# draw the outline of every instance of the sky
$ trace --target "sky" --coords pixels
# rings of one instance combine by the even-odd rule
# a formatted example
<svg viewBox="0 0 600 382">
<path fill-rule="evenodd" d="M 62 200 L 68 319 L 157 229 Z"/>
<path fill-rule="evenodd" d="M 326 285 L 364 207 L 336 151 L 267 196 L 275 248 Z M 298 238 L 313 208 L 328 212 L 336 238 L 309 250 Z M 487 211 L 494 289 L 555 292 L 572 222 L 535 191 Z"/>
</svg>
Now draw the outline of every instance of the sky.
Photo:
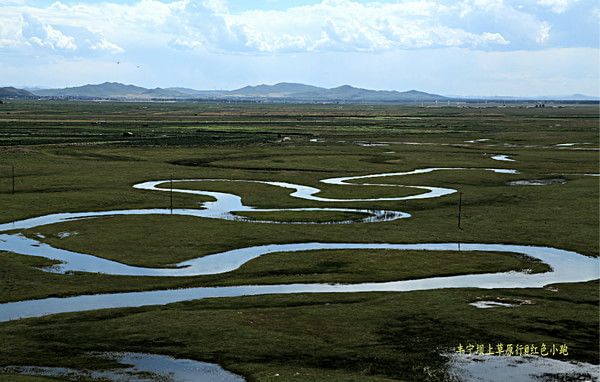
<svg viewBox="0 0 600 382">
<path fill-rule="evenodd" d="M 328 87 L 346 84 L 359 87 L 402 91 L 413 89 L 447 95 L 486 95 L 539 96 L 576 94 L 600 95 L 600 3 L 594 0 L 387 0 L 71 0 L 0 0 L 0 86 L 35 87 L 61 87 L 113 81 L 148 87 L 186 87 L 198 89 L 233 89 L 248 85 L 296 82 Z"/>
</svg>

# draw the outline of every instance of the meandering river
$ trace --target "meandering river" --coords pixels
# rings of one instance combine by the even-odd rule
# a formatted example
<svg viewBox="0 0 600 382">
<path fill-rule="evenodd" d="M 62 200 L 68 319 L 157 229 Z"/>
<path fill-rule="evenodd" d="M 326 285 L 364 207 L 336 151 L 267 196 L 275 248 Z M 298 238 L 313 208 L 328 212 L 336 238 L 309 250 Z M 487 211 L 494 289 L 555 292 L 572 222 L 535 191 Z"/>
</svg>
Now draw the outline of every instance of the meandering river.
<svg viewBox="0 0 600 382">
<path fill-rule="evenodd" d="M 339 224 L 372 223 L 409 218 L 409 213 L 393 210 L 341 208 L 297 208 L 263 209 L 245 205 L 240 196 L 230 193 L 174 188 L 170 181 L 158 180 L 137 184 L 133 187 L 140 190 L 185 193 L 210 197 L 215 200 L 203 203 L 201 209 L 141 209 L 70 213 L 57 213 L 0 224 L 0 250 L 28 256 L 38 256 L 59 261 L 58 265 L 43 270 L 50 272 L 94 272 L 115 275 L 173 277 L 218 274 L 233 271 L 253 259 L 272 253 L 286 253 L 291 256 L 300 251 L 329 250 L 388 250 L 409 251 L 468 251 L 501 252 L 521 254 L 548 264 L 552 270 L 544 273 L 506 272 L 428 278 L 375 283 L 335 284 L 311 283 L 307 284 L 252 285 L 186 288 L 181 289 L 85 295 L 70 297 L 37 299 L 0 304 L 0 322 L 54 314 L 102 309 L 159 305 L 206 298 L 277 294 L 379 292 L 393 292 L 448 288 L 474 287 L 479 288 L 520 288 L 541 287 L 552 283 L 589 281 L 600 278 L 599 259 L 560 249 L 537 246 L 482 243 L 342 243 L 320 242 L 263 245 L 241 248 L 191 259 L 180 263 L 173 268 L 153 268 L 133 266 L 87 254 L 53 247 L 37 239 L 26 237 L 20 231 L 50 224 L 91 219 L 106 216 L 139 215 L 162 215 L 169 214 L 260 223 L 297 224 Z M 0 371 L 37 375 L 64 376 L 93 376 L 114 381 L 129 380 L 139 373 L 150 373 L 156 376 L 174 376 L 183 381 L 202 380 L 244 381 L 242 377 L 228 372 L 217 365 L 188 360 L 177 360 L 167 356 L 126 353 L 116 353 L 115 360 L 131 365 L 125 370 L 92 372 L 54 367 L 8 367 Z M 323 179 L 322 183 L 339 186 L 402 187 L 417 190 L 421 193 L 405 196 L 357 199 L 346 199 L 321 197 L 319 188 L 285 182 L 248 180 L 214 179 L 180 179 L 175 182 L 251 182 L 289 189 L 291 197 L 320 202 L 376 202 L 437 198 L 456 193 L 455 189 L 427 186 L 411 186 L 383 183 L 353 183 L 358 181 L 388 177 L 397 177 L 441 171 L 466 171 L 478 170 L 504 174 L 518 174 L 515 169 L 425 168 L 412 171 Z M 363 218 L 326 222 L 294 222 L 254 220 L 237 214 L 241 212 L 274 212 L 278 211 L 330 211 L 365 214 Z M 506 156 L 495 156 L 495 160 L 510 161 Z"/>
<path fill-rule="evenodd" d="M 10 231 L 18 231 L 61 222 L 90 219 L 105 216 L 173 214 L 217 219 L 255 221 L 237 216 L 235 212 L 262 211 L 333 211 L 368 213 L 368 218 L 342 221 L 347 224 L 362 222 L 374 222 L 411 217 L 408 213 L 391 210 L 374 210 L 329 208 L 260 209 L 244 205 L 240 196 L 230 193 L 171 188 L 168 181 L 159 180 L 135 184 L 135 189 L 186 193 L 211 197 L 214 201 L 204 202 L 201 209 L 145 209 L 53 214 L 0 224 L 0 250 L 28 256 L 38 256 L 60 261 L 59 265 L 44 270 L 51 272 L 95 272 L 116 275 L 173 277 L 216 274 L 232 271 L 255 258 L 274 252 L 288 253 L 290 257 L 300 251 L 345 249 L 352 250 L 397 250 L 506 252 L 520 254 L 542 261 L 551 267 L 551 271 L 543 273 L 510 272 L 478 274 L 376 283 L 342 284 L 317 284 L 247 285 L 223 287 L 207 287 L 89 295 L 61 298 L 49 298 L 0 304 L 0 322 L 29 317 L 38 317 L 50 314 L 112 308 L 146 306 L 213 297 L 226 297 L 285 293 L 339 293 L 381 291 L 408 291 L 430 289 L 470 287 L 485 288 L 513 288 L 540 287 L 552 283 L 589 281 L 599 278 L 598 259 L 556 248 L 486 243 L 423 243 L 415 244 L 393 243 L 334 243 L 320 242 L 285 244 L 274 244 L 241 248 L 191 259 L 177 264 L 175 268 L 152 268 L 133 266 L 87 254 L 56 248 L 37 240 Z M 404 176 L 442 171 L 467 171 L 480 170 L 503 174 L 517 174 L 513 169 L 425 168 L 411 171 L 324 179 L 322 183 L 333 185 L 361 185 L 375 187 L 406 187 L 422 191 L 418 194 L 406 196 L 358 199 L 337 199 L 318 196 L 320 188 L 283 182 L 247 180 L 209 179 L 182 179 L 175 182 L 255 182 L 292 190 L 291 197 L 321 202 L 393 201 L 442 197 L 454 193 L 455 189 L 426 186 L 410 186 L 382 183 L 352 183 L 359 180 Z"/>
</svg>

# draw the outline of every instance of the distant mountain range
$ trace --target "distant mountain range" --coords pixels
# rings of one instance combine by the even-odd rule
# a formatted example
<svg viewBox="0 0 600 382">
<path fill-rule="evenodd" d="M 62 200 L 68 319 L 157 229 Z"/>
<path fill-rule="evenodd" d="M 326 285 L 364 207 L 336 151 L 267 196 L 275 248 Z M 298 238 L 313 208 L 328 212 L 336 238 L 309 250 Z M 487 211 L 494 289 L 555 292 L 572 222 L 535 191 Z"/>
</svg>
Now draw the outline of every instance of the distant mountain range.
<svg viewBox="0 0 600 382">
<path fill-rule="evenodd" d="M 234 90 L 198 90 L 178 87 L 149 89 L 142 87 L 113 82 L 107 82 L 100 84 L 88 85 L 58 89 L 29 88 L 25 90 L 11 87 L 0 88 L 0 98 L 33 98 L 37 97 L 60 98 L 91 99 L 142 100 L 183 100 L 187 99 L 210 100 L 296 102 L 337 102 L 360 103 L 392 103 L 439 102 L 480 99 L 513 101 L 522 100 L 574 100 L 597 101 L 598 97 L 591 97 L 579 94 L 571 96 L 549 97 L 469 97 L 453 96 L 449 97 L 413 90 L 401 92 L 363 89 L 345 85 L 333 88 L 326 88 L 296 83 L 280 83 L 273 85 L 266 85 L 248 86 Z"/>
<path fill-rule="evenodd" d="M 295 83 L 280 83 L 273 85 L 248 86 L 234 90 L 199 90 L 184 88 L 159 88 L 149 89 L 132 85 L 126 85 L 119 83 L 108 82 L 96 85 L 86 85 L 78 87 L 70 87 L 62 89 L 34 89 L 30 90 L 35 96 L 43 97 L 105 99 L 218 99 L 241 100 L 284 100 L 308 102 L 371 102 L 444 101 L 448 99 L 444 96 L 411 90 L 406 92 L 390 91 L 379 91 L 357 88 L 347 85 L 329 89 L 325 88 Z"/>
</svg>

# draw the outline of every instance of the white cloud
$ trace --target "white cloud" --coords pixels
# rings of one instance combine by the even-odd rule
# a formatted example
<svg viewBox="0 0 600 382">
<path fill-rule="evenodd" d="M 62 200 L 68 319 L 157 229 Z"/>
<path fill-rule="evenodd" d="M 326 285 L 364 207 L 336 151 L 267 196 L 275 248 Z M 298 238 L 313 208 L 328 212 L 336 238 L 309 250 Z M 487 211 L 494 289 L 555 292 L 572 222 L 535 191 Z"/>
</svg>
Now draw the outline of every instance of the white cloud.
<svg viewBox="0 0 600 382">
<path fill-rule="evenodd" d="M 124 49 L 117 45 L 103 38 L 102 38 L 95 44 L 91 45 L 91 49 L 94 50 L 101 50 L 109 52 L 115 54 L 124 52 Z"/>
<path fill-rule="evenodd" d="M 540 27 L 536 37 L 536 41 L 541 44 L 545 43 L 549 40 L 551 27 L 548 23 L 544 22 Z"/>
<path fill-rule="evenodd" d="M 538 0 L 537 3 L 539 5 L 550 8 L 551 11 L 558 14 L 563 13 L 575 3 L 579 0 Z"/>
<path fill-rule="evenodd" d="M 108 80 L 163 86 L 178 84 L 203 88 L 240 85 L 259 82 L 296 81 L 330 85 L 348 83 L 370 87 L 406 88 L 403 84 L 435 91 L 454 80 L 455 88 L 439 89 L 448 92 L 460 92 L 458 88 L 477 87 L 492 83 L 492 78 L 502 78 L 493 85 L 510 90 L 511 70 L 489 71 L 494 59 L 502 59 L 506 68 L 519 67 L 519 88 L 513 88 L 514 93 L 534 85 L 543 90 L 544 81 L 561 90 L 555 79 L 572 69 L 577 76 L 567 78 L 584 93 L 598 79 L 598 58 L 588 54 L 588 67 L 579 62 L 585 55 L 555 48 L 590 48 L 597 56 L 599 7 L 591 1 L 572 6 L 573 0 L 399 0 L 395 1 L 335 0 L 313 0 L 311 5 L 285 7 L 289 2 L 278 1 L 275 9 L 250 9 L 251 2 L 241 2 L 229 8 L 227 0 L 111 0 L 95 1 L 71 0 L 44 5 L 48 1 L 28 0 L 0 0 L 0 67 L 11 69 L 9 78 L 28 78 L 27 73 L 37 73 L 31 80 L 43 85 L 49 69 L 62 73 L 55 81 L 102 82 Z M 560 64 L 545 62 L 560 57 Z M 83 64 L 88 70 L 76 72 Z M 57 70 L 62 65 L 70 70 Z M 533 61 L 536 68 L 526 66 Z"/>
<path fill-rule="evenodd" d="M 19 16 L 24 13 L 30 14 L 52 29 L 49 33 L 57 40 L 49 44 L 48 39 L 37 36 L 47 46 L 70 48 L 85 45 L 93 50 L 102 50 L 119 54 L 127 45 L 164 43 L 163 47 L 168 46 L 190 49 L 210 50 L 224 52 L 259 52 L 263 53 L 315 51 L 358 51 L 373 52 L 394 49 L 413 49 L 456 46 L 491 49 L 508 45 L 512 39 L 496 28 L 466 28 L 453 21 L 466 17 L 472 20 L 484 12 L 497 12 L 507 7 L 499 0 L 470 0 L 446 3 L 429 0 L 421 1 L 409 0 L 396 3 L 363 3 L 352 0 L 326 0 L 310 5 L 292 7 L 282 10 L 250 10 L 234 14 L 230 12 L 224 0 L 179 0 L 166 3 L 156 0 L 140 0 L 132 4 L 104 3 L 63 3 L 58 1 L 46 8 L 27 6 L 0 6 L 0 18 L 3 14 Z M 65 34 L 64 28 L 92 31 L 99 35 L 91 45 L 79 41 L 78 36 Z M 3 25 L 0 29 L 0 41 L 7 39 L 2 35 Z M 64 35 L 59 37 L 55 31 Z"/>
<path fill-rule="evenodd" d="M 30 41 L 34 40 L 39 41 L 40 45 L 45 46 L 47 45 L 54 49 L 60 49 L 73 50 L 78 49 L 74 38 L 66 35 L 49 25 L 45 25 L 44 28 L 46 34 L 45 38 L 39 38 L 36 36 L 31 38 Z"/>
<path fill-rule="evenodd" d="M 24 22 L 22 32 L 22 34 L 28 43 L 41 47 L 48 48 L 54 50 L 77 50 L 74 37 L 66 35 L 59 30 L 56 29 L 51 25 L 42 22 L 36 18 L 25 14 L 23 16 Z"/>
<path fill-rule="evenodd" d="M 160 49 L 172 48 L 216 52 L 272 54 L 272 53 L 338 51 L 378 52 L 397 49 L 421 49 L 435 47 L 461 47 L 490 50 L 525 49 L 547 44 L 554 27 L 535 13 L 535 8 L 522 6 L 512 1 L 496 0 L 422 0 L 405 0 L 394 2 L 360 2 L 356 0 L 324 0 L 308 5 L 290 7 L 278 10 L 251 10 L 231 12 L 225 0 L 138 0 L 132 3 L 104 2 L 55 2 L 46 7 L 32 5 L 33 1 L 20 0 L 4 1 L 0 6 L 0 47 L 13 47 L 25 41 L 54 50 L 67 52 L 88 50 L 97 53 L 121 53 L 129 48 Z M 23 37 L 21 15 L 30 15 L 45 26 L 33 36 Z M 539 5 L 550 8 L 554 12 L 563 12 L 577 0 L 536 0 Z"/>
<path fill-rule="evenodd" d="M 4 17 L 0 12 L 0 48 L 14 47 L 17 46 L 22 37 L 21 36 L 21 32 L 22 28 L 21 24 L 21 20 L 20 16 L 16 21 L 10 17 Z"/>
<path fill-rule="evenodd" d="M 510 42 L 505 39 L 501 34 L 497 33 L 489 33 L 485 32 L 481 37 L 484 41 L 491 42 L 502 45 L 506 45 L 510 43 Z"/>
<path fill-rule="evenodd" d="M 504 45 L 509 42 L 500 32 L 493 30 L 471 31 L 455 26 L 445 25 L 443 18 L 458 18 L 460 14 L 465 14 L 463 7 L 456 5 L 445 5 L 439 2 L 429 1 L 407 1 L 395 3 L 361 3 L 349 0 L 325 0 L 316 4 L 289 8 L 281 11 L 247 11 L 236 15 L 226 14 L 223 22 L 229 26 L 236 26 L 244 32 L 239 42 L 245 47 L 264 52 L 291 51 L 321 51 L 325 50 L 360 51 L 383 51 L 391 49 L 410 49 L 432 47 L 455 46 L 478 47 L 483 46 Z"/>
<path fill-rule="evenodd" d="M 16 49 L 36 48 L 40 54 L 40 49 L 45 49 L 55 54 L 71 55 L 76 54 L 88 54 L 92 52 L 105 52 L 113 54 L 124 52 L 124 49 L 115 43 L 105 38 L 101 32 L 94 32 L 82 26 L 75 26 L 57 22 L 50 17 L 51 23 L 44 20 L 38 16 L 25 12 L 3 24 L 0 24 L 0 47 L 10 47 Z M 56 2 L 49 8 L 61 9 L 62 5 Z M 0 15 L 0 22 L 3 16 Z"/>
</svg>

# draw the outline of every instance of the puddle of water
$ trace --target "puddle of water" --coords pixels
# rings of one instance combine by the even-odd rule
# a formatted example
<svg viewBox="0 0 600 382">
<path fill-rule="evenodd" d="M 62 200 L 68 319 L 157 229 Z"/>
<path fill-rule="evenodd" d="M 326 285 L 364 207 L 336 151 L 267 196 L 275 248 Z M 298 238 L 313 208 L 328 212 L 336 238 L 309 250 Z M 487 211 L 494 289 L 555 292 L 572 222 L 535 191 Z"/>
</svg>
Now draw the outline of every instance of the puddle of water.
<svg viewBox="0 0 600 382">
<path fill-rule="evenodd" d="M 531 305 L 535 303 L 532 300 L 524 299 L 508 298 L 498 297 L 493 300 L 480 300 L 470 303 L 469 305 L 482 309 L 486 309 L 498 307 L 514 307 L 516 306 Z M 531 272 L 530 268 L 529 270 L 524 270 L 524 272 L 529 273 Z"/>
<path fill-rule="evenodd" d="M 551 179 L 541 179 L 521 180 L 511 181 L 506 184 L 513 186 L 541 186 L 561 184 L 565 184 L 567 180 L 560 178 L 555 178 Z"/>
<path fill-rule="evenodd" d="M 324 224 L 322 225 L 339 224 L 368 223 L 391 221 L 412 217 L 409 213 L 399 211 L 389 210 L 354 209 L 344 208 L 288 208 L 286 209 L 253 209 L 252 212 L 282 212 L 305 211 L 323 212 L 327 211 L 364 214 L 369 216 L 364 218 L 360 218 L 344 220 L 315 222 L 311 221 L 294 221 L 284 222 L 268 220 L 258 220 L 234 214 L 231 220 L 256 223 L 287 224 L 297 225 L 310 224 Z"/>
<path fill-rule="evenodd" d="M 138 353 L 102 353 L 100 357 L 113 360 L 128 366 L 123 368 L 103 371 L 97 370 L 81 370 L 57 367 L 19 366 L 11 366 L 0 368 L 0 372 L 39 376 L 59 377 L 73 379 L 79 379 L 83 378 L 105 380 L 113 382 L 150 382 L 154 381 L 189 382 L 241 382 L 245 379 L 222 368 L 218 365 L 186 359 L 177 359 L 168 356 Z"/>
<path fill-rule="evenodd" d="M 497 155 L 491 156 L 491 159 L 499 161 L 516 162 L 516 160 L 509 158 L 508 155 L 506 155 L 500 154 L 502 155 Z"/>
<path fill-rule="evenodd" d="M 74 235 L 78 234 L 78 232 L 73 232 L 65 231 L 63 232 L 59 232 L 56 236 L 61 239 L 64 239 Z"/>
<path fill-rule="evenodd" d="M 580 146 L 586 145 L 590 145 L 593 143 L 564 143 L 560 144 L 557 144 L 553 146 L 553 147 L 561 149 L 576 150 L 591 151 L 599 151 L 600 149 L 598 148 L 583 147 L 579 147 Z M 573 147 L 575 146 L 579 146 L 577 147 Z"/>
<path fill-rule="evenodd" d="M 511 307 L 516 306 L 508 303 L 504 303 L 496 301 L 475 301 L 477 302 L 470 303 L 468 304 L 477 308 L 484 309 L 499 307 Z"/>
<path fill-rule="evenodd" d="M 384 143 L 393 144 L 412 145 L 417 145 L 440 146 L 450 146 L 451 144 L 447 143 L 443 143 L 423 142 L 411 142 L 403 141 L 400 141 L 396 142 L 386 142 Z"/>
<path fill-rule="evenodd" d="M 466 143 L 470 143 L 485 142 L 491 140 L 489 139 L 473 139 L 475 140 L 471 140 L 463 141 Z"/>
<path fill-rule="evenodd" d="M 460 354 L 449 354 L 449 375 L 463 382 L 490 382 L 503 381 L 526 382 L 555 381 L 598 381 L 600 371 L 599 366 L 587 363 L 563 361 L 549 358 L 526 356 L 480 356 Z"/>
<path fill-rule="evenodd" d="M 381 147 L 388 146 L 388 144 L 386 143 L 378 143 L 360 142 L 356 142 L 356 146 L 357 145 L 364 147 Z"/>
</svg>

